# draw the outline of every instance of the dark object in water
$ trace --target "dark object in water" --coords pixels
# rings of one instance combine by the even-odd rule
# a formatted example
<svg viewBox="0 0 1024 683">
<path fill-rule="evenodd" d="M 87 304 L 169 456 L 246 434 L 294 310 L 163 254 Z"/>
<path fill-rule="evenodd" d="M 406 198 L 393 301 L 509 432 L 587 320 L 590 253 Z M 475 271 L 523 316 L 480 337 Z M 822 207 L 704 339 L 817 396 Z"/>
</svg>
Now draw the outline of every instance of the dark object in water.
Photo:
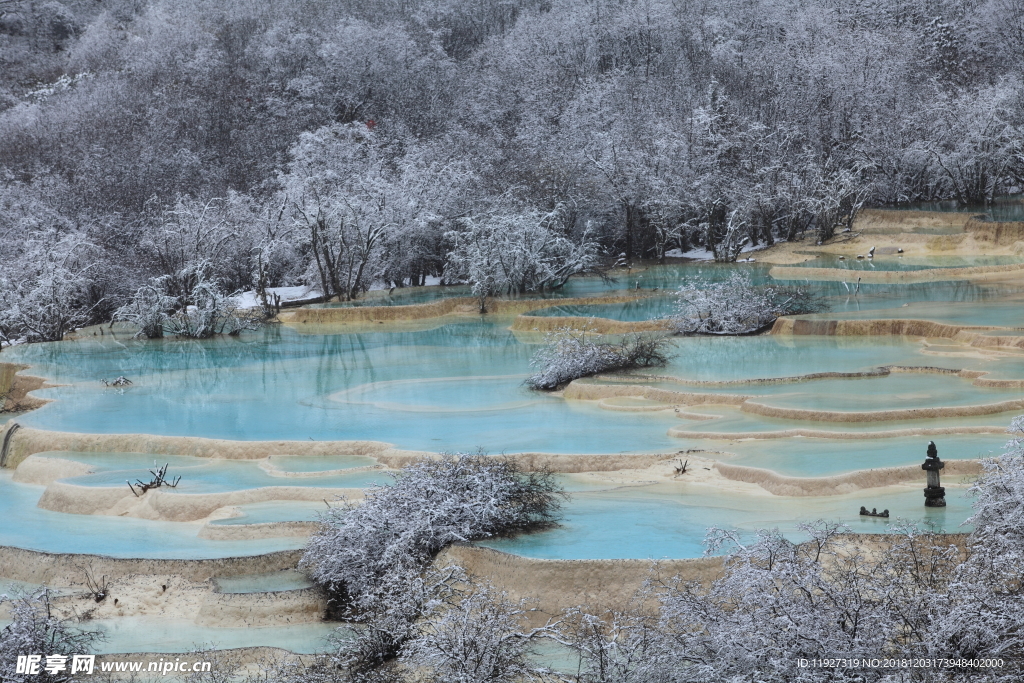
<svg viewBox="0 0 1024 683">
<path fill-rule="evenodd" d="M 924 490 L 925 504 L 926 507 L 946 507 L 946 502 L 944 496 L 944 487 L 941 486 L 940 475 L 940 470 L 944 468 L 944 464 L 938 456 L 937 448 L 934 441 L 930 441 L 928 447 L 926 460 L 922 465 L 922 469 L 927 472 L 927 485 Z"/>
<path fill-rule="evenodd" d="M 868 511 L 865 506 L 861 506 L 859 514 L 863 516 L 879 517 L 884 518 L 889 518 L 889 510 L 887 509 L 883 510 L 881 513 L 877 512 L 876 508 L 872 508 L 872 510 Z"/>
</svg>

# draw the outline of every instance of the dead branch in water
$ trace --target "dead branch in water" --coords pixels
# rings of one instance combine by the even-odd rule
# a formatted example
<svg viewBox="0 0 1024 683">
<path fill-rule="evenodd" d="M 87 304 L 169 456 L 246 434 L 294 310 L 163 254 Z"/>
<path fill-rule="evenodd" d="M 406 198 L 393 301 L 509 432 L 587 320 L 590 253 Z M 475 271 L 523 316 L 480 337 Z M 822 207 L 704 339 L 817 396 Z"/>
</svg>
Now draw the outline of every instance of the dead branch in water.
<svg viewBox="0 0 1024 683">
<path fill-rule="evenodd" d="M 150 470 L 153 478 L 149 483 L 145 483 L 137 479 L 134 487 L 130 481 L 126 481 L 137 498 L 143 494 L 152 489 L 164 486 L 175 488 L 180 481 L 180 475 L 171 482 L 166 479 L 167 471 L 169 464 L 165 463 L 165 465 L 156 471 Z M 139 487 L 141 494 L 135 490 L 135 486 Z"/>
</svg>

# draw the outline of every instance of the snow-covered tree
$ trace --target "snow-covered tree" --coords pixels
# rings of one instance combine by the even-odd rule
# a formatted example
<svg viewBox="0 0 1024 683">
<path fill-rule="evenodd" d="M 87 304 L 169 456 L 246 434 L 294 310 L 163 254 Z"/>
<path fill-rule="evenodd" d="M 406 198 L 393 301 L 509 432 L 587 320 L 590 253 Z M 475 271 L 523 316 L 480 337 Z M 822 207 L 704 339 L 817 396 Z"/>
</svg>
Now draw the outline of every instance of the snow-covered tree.
<svg viewBox="0 0 1024 683">
<path fill-rule="evenodd" d="M 11 262 L 0 276 L 0 333 L 9 340 L 23 337 L 30 341 L 60 341 L 67 332 L 90 322 L 96 303 L 90 305 L 85 291 L 89 282 L 90 271 L 99 270 L 99 264 L 95 262 L 92 245 L 79 237 L 47 234 L 28 241 L 15 264 Z"/>
<path fill-rule="evenodd" d="M 239 310 L 231 297 L 225 294 L 216 282 L 200 277 L 187 294 L 179 299 L 177 311 L 166 319 L 166 326 L 171 333 L 178 336 L 200 339 L 207 338 L 220 334 L 234 335 L 246 329 L 256 329 L 262 321 L 258 316 L 249 312 Z"/>
<path fill-rule="evenodd" d="M 945 95 L 936 106 L 935 134 L 926 142 L 920 143 L 918 147 L 924 150 L 942 194 L 953 197 L 962 205 L 981 204 L 990 202 L 1024 177 L 1024 139 L 1019 118 L 1022 84 L 1015 80 L 1006 80 L 979 92 L 960 96 Z"/>
<path fill-rule="evenodd" d="M 563 613 L 557 626 L 556 640 L 579 656 L 578 673 L 569 679 L 577 683 L 645 683 L 664 680 L 665 641 L 658 632 L 658 615 L 650 607 L 656 600 L 647 584 L 625 609 L 611 611 L 603 615 L 593 614 L 581 607 L 572 608 Z"/>
<path fill-rule="evenodd" d="M 485 298 L 489 296 L 518 294 L 554 290 L 564 285 L 571 276 L 595 271 L 598 264 L 598 245 L 587 231 L 577 241 L 567 237 L 561 221 L 566 209 L 560 206 L 550 213 L 496 214 L 485 217 L 463 219 L 461 229 L 449 232 L 446 236 L 452 245 L 445 268 L 445 279 L 450 282 L 466 281 L 471 284 L 473 292 L 480 300 L 481 313 L 485 311 Z"/>
<path fill-rule="evenodd" d="M 730 544 L 734 548 L 726 557 L 722 576 L 707 587 L 695 582 L 670 582 L 664 592 L 657 637 L 664 639 L 659 655 L 662 673 L 675 672 L 673 681 L 742 680 L 788 681 L 801 680 L 794 664 L 800 659 L 841 658 L 927 657 L 927 627 L 946 594 L 946 587 L 961 551 L 938 534 L 922 534 L 910 525 L 895 529 L 891 546 L 864 553 L 841 535 L 848 530 L 841 525 L 818 523 L 802 527 L 812 540 L 800 545 L 788 541 L 777 531 L 761 531 L 747 543 L 731 532 L 713 530 L 709 536 L 709 550 Z M 880 669 L 858 668 L 852 681 L 884 681 L 892 673 Z M 807 673 L 807 680 L 825 680 L 821 671 Z"/>
<path fill-rule="evenodd" d="M 162 337 L 166 332 L 176 336 L 201 339 L 220 334 L 233 335 L 247 329 L 256 329 L 262 321 L 256 312 L 239 310 L 231 297 L 224 293 L 217 282 L 208 277 L 209 262 L 202 261 L 185 266 L 173 276 L 163 276 L 152 279 L 149 284 L 138 289 L 130 302 L 117 310 L 114 315 L 115 320 L 129 322 L 139 328 L 137 335 L 152 338 Z"/>
<path fill-rule="evenodd" d="M 470 589 L 470 593 L 446 601 L 432 600 L 423 614 L 425 621 L 418 635 L 407 644 L 402 655 L 403 663 L 432 680 L 450 683 L 523 683 L 533 680 L 545 680 L 547 672 L 529 660 L 528 655 L 537 642 L 555 632 L 551 625 L 523 630 L 522 622 L 529 609 L 528 600 L 513 601 L 505 594 L 486 584 L 477 584 Z"/>
<path fill-rule="evenodd" d="M 42 233 L 75 234 L 92 244 L 77 306 L 103 322 L 151 277 L 176 276 L 189 261 L 206 260 L 224 291 L 258 291 L 303 280 L 326 295 L 352 299 L 371 286 L 420 285 L 443 274 L 455 231 L 479 259 L 475 276 L 452 262 L 451 277 L 498 292 L 534 287 L 520 271 L 547 257 L 533 227 L 552 206 L 574 207 L 553 234 L 582 247 L 581 225 L 604 254 L 662 260 L 669 249 L 700 245 L 728 261 L 744 241 L 757 245 L 809 235 L 828 240 L 838 224 L 850 227 L 859 205 L 952 199 L 962 203 L 988 202 L 1019 187 L 1024 176 L 1020 72 L 1024 64 L 1024 11 L 1020 0 L 857 2 L 826 0 L 583 2 L 579 0 L 507 0 L 494 7 L 472 0 L 287 5 L 261 0 L 222 7 L 194 0 L 83 4 L 0 0 L 0 141 L 0 275 L 15 272 L 22 300 L 20 267 L 9 265 Z M 513 270 L 472 244 L 474 232 L 493 224 Z"/>
<path fill-rule="evenodd" d="M 680 287 L 677 295 L 676 314 L 671 317 L 672 322 L 679 334 L 745 334 L 765 329 L 782 315 L 806 313 L 822 310 L 823 304 L 805 289 L 770 286 L 755 287 L 747 274 L 736 272 L 723 281 L 694 280 Z"/>
<path fill-rule="evenodd" d="M 322 516 L 320 530 L 308 543 L 302 562 L 314 580 L 351 601 L 357 610 L 385 577 L 412 569 L 418 570 L 440 550 L 449 544 L 552 525 L 559 508 L 560 488 L 548 472 L 523 472 L 512 460 L 482 455 L 448 454 L 436 459 L 423 459 L 393 474 L 393 484 L 370 487 L 358 506 L 343 499 Z"/>
<path fill-rule="evenodd" d="M 365 124 L 331 125 L 303 135 L 291 151 L 290 171 L 280 177 L 308 260 L 307 279 L 327 296 L 349 301 L 368 289 L 375 280 L 403 284 L 414 275 L 422 276 L 423 263 L 410 263 L 408 252 L 422 242 L 424 229 L 432 226 L 438 237 L 445 214 L 470 179 L 462 164 L 441 159 L 424 159 L 419 150 L 403 156 Z M 420 257 L 429 262 L 434 255 L 429 250 Z"/>
<path fill-rule="evenodd" d="M 143 336 L 147 338 L 159 338 L 164 336 L 165 328 L 169 315 L 177 303 L 177 298 L 166 294 L 161 282 L 158 280 L 137 289 L 131 300 L 114 312 L 114 320 L 127 322 L 139 328 L 135 336 Z"/>
<path fill-rule="evenodd" d="M 968 557 L 957 569 L 947 594 L 937 606 L 937 619 L 930 632 L 934 650 L 958 657 L 998 657 L 1014 662 L 1013 668 L 1005 672 L 1006 680 L 1016 680 L 1024 666 L 1024 635 L 1020 626 L 1024 621 L 1024 416 L 1016 417 L 1008 430 L 1013 436 L 1005 454 L 984 462 L 984 472 L 972 489 L 975 496 L 974 514 L 966 523 L 975 527 L 969 538 Z"/>
<path fill-rule="evenodd" d="M 339 635 L 336 643 L 338 661 L 348 669 L 363 673 L 380 669 L 401 653 L 403 645 L 417 634 L 416 621 L 430 602 L 447 598 L 465 575 L 457 566 L 427 571 L 427 565 L 446 545 L 553 525 L 564 494 L 550 472 L 523 472 L 513 461 L 481 455 L 443 455 L 437 459 L 423 459 L 393 474 L 393 484 L 369 488 L 358 506 L 342 499 L 321 517 L 320 530 L 308 543 L 300 565 L 330 593 L 332 613 L 362 622 L 356 633 Z"/>
<path fill-rule="evenodd" d="M 13 683 L 28 683 L 32 681 L 44 681 L 50 683 L 59 683 L 84 680 L 83 672 L 71 673 L 72 654 L 87 655 L 92 653 L 95 645 L 101 636 L 99 632 L 86 630 L 74 624 L 71 619 L 61 619 L 53 613 L 49 591 L 43 590 L 24 597 L 0 596 L 0 604 L 7 602 L 10 607 L 10 624 L 0 629 L 0 668 L 4 673 L 3 681 Z M 16 673 L 18 656 L 43 656 L 37 673 Z M 62 670 L 50 672 L 45 670 L 47 655 L 62 655 L 68 658 Z"/>
<path fill-rule="evenodd" d="M 588 329 L 580 330 L 567 328 L 547 334 L 543 348 L 537 351 L 531 361 L 531 366 L 539 370 L 524 381 L 529 387 L 542 390 L 554 390 L 564 386 L 573 380 L 606 372 L 636 368 L 658 366 L 666 364 L 670 356 L 668 349 L 669 341 L 663 336 L 648 333 L 628 334 L 617 340 L 602 340 L 601 336 Z"/>
</svg>

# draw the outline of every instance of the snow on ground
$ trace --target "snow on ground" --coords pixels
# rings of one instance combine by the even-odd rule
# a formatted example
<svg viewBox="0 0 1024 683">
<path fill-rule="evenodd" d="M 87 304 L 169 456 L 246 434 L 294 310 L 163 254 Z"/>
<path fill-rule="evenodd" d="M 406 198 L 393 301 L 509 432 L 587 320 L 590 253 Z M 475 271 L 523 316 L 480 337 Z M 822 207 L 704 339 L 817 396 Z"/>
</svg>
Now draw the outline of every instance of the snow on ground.
<svg viewBox="0 0 1024 683">
<path fill-rule="evenodd" d="M 282 302 L 313 298 L 320 297 L 321 295 L 318 289 L 303 285 L 297 286 L 267 288 L 268 294 L 278 294 L 281 298 Z M 259 297 L 255 291 L 246 291 L 235 295 L 233 299 L 236 305 L 240 308 L 254 308 L 260 305 Z"/>
<path fill-rule="evenodd" d="M 666 257 L 677 258 L 686 258 L 696 260 L 713 260 L 713 254 L 711 251 L 704 249 L 694 249 L 684 252 L 680 249 L 676 248 L 665 252 Z"/>
<path fill-rule="evenodd" d="M 673 258 L 685 258 L 693 260 L 703 260 L 710 261 L 714 260 L 714 253 L 705 249 L 694 249 L 684 252 L 679 248 L 665 251 L 665 256 Z M 747 244 L 741 249 L 741 253 L 747 253 L 759 251 L 768 248 L 769 245 L 765 244 L 754 246 Z M 776 244 L 787 241 L 782 239 L 776 239 Z M 740 262 L 753 259 L 747 259 L 738 259 Z"/>
<path fill-rule="evenodd" d="M 381 291 L 393 289 L 393 285 L 389 282 L 376 281 L 369 287 L 368 291 Z M 442 279 L 440 276 L 426 276 L 425 281 L 423 286 L 440 286 Z M 407 285 L 406 288 L 410 288 L 415 287 L 412 285 Z"/>
<path fill-rule="evenodd" d="M 302 300 L 321 297 L 319 289 L 305 285 L 267 288 L 269 294 L 278 294 L 283 302 Z M 255 291 L 246 291 L 235 294 L 232 298 L 236 306 L 242 309 L 259 307 L 260 303 L 259 297 Z M 424 286 L 437 286 L 441 284 L 441 277 L 435 276 L 426 276 Z M 369 291 L 379 291 L 391 289 L 390 284 L 378 282 L 369 287 Z"/>
</svg>

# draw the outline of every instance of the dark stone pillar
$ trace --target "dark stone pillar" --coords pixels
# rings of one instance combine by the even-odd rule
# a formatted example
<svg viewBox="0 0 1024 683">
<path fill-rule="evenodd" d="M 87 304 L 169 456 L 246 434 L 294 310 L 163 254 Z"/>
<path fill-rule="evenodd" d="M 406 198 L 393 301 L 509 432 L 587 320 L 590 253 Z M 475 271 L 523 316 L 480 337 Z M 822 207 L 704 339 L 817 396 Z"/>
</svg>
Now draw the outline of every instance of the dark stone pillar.
<svg viewBox="0 0 1024 683">
<path fill-rule="evenodd" d="M 944 463 L 939 459 L 935 443 L 931 440 L 928 447 L 926 460 L 922 465 L 922 469 L 927 472 L 927 486 L 924 490 L 925 504 L 926 507 L 946 507 L 946 502 L 944 496 L 944 488 L 940 484 L 940 476 L 939 471 L 944 468 Z"/>
</svg>

